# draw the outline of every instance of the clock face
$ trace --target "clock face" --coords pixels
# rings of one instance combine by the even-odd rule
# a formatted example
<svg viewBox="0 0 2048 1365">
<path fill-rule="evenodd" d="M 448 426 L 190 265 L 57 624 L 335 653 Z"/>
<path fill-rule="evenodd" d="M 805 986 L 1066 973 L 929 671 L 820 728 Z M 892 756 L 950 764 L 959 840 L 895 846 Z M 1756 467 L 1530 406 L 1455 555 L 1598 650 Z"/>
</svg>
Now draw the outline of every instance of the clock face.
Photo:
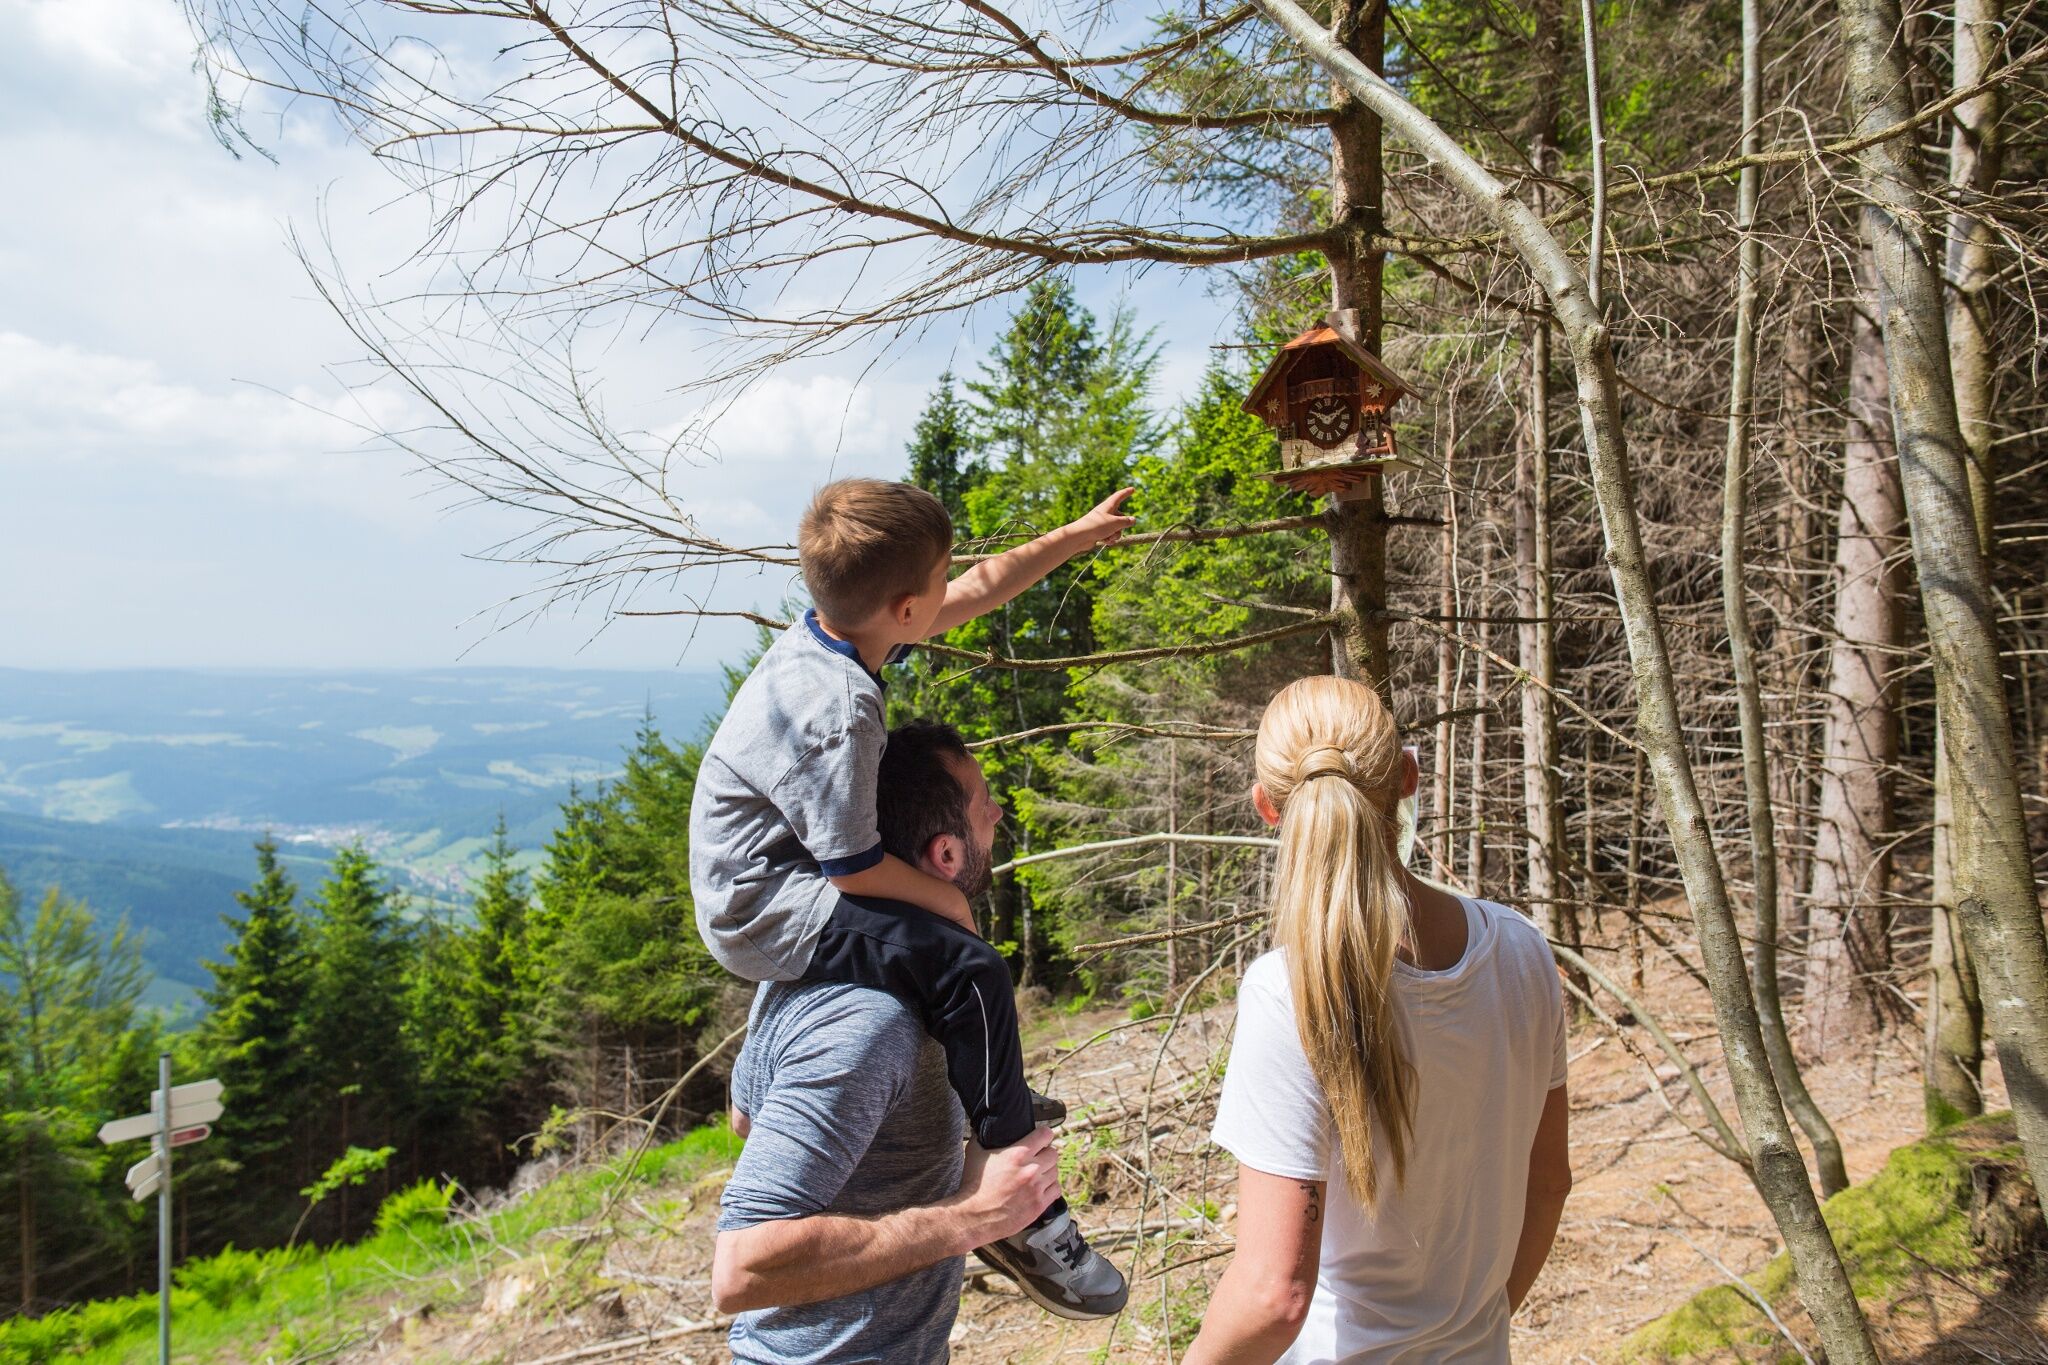
<svg viewBox="0 0 2048 1365">
<path fill-rule="evenodd" d="M 1305 435 L 1314 443 L 1327 448 L 1336 444 L 1351 433 L 1356 418 L 1351 405 L 1339 397 L 1326 396 L 1314 399 L 1306 407 L 1304 414 Z"/>
</svg>

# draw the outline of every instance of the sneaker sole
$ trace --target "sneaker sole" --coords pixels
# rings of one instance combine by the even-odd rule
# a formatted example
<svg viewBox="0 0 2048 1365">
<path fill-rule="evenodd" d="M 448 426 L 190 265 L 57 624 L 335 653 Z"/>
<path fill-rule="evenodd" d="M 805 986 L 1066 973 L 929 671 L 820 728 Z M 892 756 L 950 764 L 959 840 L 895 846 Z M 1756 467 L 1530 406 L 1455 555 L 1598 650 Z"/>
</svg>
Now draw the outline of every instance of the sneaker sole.
<svg viewBox="0 0 2048 1365">
<path fill-rule="evenodd" d="M 974 1255 L 993 1270 L 1011 1279 L 1028 1298 L 1049 1313 L 1074 1321 L 1093 1321 L 1116 1316 L 1124 1309 L 1128 1297 L 1128 1281 L 1117 1296 L 1114 1306 L 1096 1310 L 1083 1309 L 1045 1294 L 1030 1277 L 1003 1262 L 999 1254 L 986 1246 L 975 1248 Z"/>
</svg>

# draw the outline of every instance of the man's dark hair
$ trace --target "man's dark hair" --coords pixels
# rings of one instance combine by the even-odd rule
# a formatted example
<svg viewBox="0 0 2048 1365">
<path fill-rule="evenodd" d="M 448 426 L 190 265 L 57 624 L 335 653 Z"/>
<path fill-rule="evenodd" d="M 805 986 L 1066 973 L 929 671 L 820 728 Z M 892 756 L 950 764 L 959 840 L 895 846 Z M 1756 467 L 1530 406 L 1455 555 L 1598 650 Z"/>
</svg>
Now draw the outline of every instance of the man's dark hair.
<svg viewBox="0 0 2048 1365">
<path fill-rule="evenodd" d="M 881 842 L 886 852 L 916 866 L 933 838 L 945 834 L 970 842 L 966 793 L 946 765 L 947 758 L 970 758 L 963 736 L 949 724 L 915 720 L 892 729 L 879 768 L 877 784 L 877 813 Z"/>
</svg>

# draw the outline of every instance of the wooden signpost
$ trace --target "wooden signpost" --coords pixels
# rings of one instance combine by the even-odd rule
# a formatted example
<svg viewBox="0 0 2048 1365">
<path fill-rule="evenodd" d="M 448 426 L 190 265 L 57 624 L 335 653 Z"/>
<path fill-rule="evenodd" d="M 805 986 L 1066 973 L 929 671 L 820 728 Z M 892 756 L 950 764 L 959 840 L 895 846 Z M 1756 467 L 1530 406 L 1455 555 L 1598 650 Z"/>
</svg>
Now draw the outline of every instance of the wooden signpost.
<svg viewBox="0 0 2048 1365">
<path fill-rule="evenodd" d="M 152 1093 L 149 1112 L 104 1123 L 97 1135 L 106 1144 L 153 1137 L 151 1154 L 128 1169 L 125 1182 L 137 1201 L 157 1195 L 159 1207 L 159 1365 L 170 1365 L 170 1303 L 172 1246 L 171 1151 L 210 1137 L 212 1123 L 222 1115 L 223 1086 L 217 1078 L 172 1087 L 170 1054 L 160 1055 L 158 1090 Z"/>
</svg>

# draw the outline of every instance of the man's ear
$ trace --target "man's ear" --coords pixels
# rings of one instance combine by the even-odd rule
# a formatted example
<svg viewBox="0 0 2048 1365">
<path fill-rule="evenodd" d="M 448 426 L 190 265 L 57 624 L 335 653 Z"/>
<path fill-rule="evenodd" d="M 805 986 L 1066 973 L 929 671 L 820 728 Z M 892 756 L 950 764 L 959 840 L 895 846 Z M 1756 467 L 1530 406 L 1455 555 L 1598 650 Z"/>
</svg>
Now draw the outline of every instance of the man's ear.
<svg viewBox="0 0 2048 1365">
<path fill-rule="evenodd" d="M 923 869 L 945 881 L 953 881 L 965 867 L 965 848 L 961 840 L 952 834 L 940 833 L 931 839 L 924 850 L 923 861 L 926 865 Z"/>
</svg>

